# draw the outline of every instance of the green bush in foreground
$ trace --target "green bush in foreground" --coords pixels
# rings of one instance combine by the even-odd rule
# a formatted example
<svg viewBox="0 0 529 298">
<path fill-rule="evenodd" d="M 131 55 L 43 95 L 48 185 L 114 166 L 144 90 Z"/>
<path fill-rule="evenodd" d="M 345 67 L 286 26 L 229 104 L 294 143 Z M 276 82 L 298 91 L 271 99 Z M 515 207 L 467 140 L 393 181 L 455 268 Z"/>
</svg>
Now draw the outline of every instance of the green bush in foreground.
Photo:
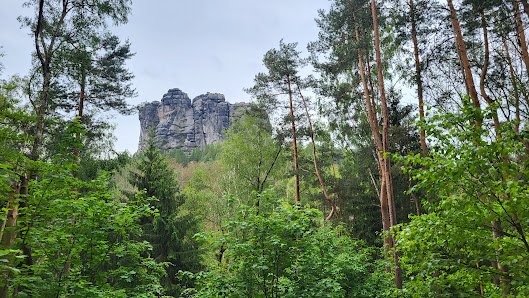
<svg viewBox="0 0 529 298">
<path fill-rule="evenodd" d="M 361 242 L 344 235 L 340 236 L 337 227 L 321 226 L 322 215 L 315 209 L 300 209 L 264 194 L 260 199 L 262 203 L 260 208 L 243 206 L 239 219 L 228 223 L 226 233 L 208 239 L 217 245 L 223 243 L 227 250 L 227 265 L 197 274 L 196 297 L 374 297 L 383 296 L 389 286 L 390 279 L 379 271 L 375 265 L 376 250 L 367 247 Z"/>
</svg>

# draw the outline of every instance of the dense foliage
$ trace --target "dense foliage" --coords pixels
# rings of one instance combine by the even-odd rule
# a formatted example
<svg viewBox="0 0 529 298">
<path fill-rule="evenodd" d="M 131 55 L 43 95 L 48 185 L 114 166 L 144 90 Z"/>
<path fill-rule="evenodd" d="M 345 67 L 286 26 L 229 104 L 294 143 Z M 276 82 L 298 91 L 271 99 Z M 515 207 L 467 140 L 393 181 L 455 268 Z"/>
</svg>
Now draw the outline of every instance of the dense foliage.
<svg viewBox="0 0 529 298">
<path fill-rule="evenodd" d="M 313 209 L 299 209 L 263 192 L 260 196 L 261 203 L 260 207 L 241 206 L 241 220 L 227 222 L 226 233 L 204 237 L 215 245 L 222 245 L 229 248 L 226 257 L 229 261 L 221 264 L 217 269 L 197 276 L 197 297 L 240 297 L 247 296 L 270 297 L 382 297 L 387 294 L 388 284 L 386 277 L 380 271 L 372 257 L 377 253 L 367 248 L 363 244 L 344 235 L 340 237 L 334 227 L 321 226 L 321 213 Z"/>
<path fill-rule="evenodd" d="M 414 217 L 409 225 L 404 225 L 398 234 L 399 245 L 410 280 L 407 291 L 418 294 L 441 292 L 446 297 L 459 293 L 472 294 L 476 288 L 481 287 L 486 296 L 501 295 L 500 289 L 493 282 L 504 284 L 520 295 L 525 296 L 529 293 L 527 288 L 528 276 L 525 271 L 529 249 L 526 232 L 528 228 L 527 221 L 522 219 L 528 217 L 527 184 L 526 148 L 520 134 L 515 132 L 511 122 L 500 125 L 501 137 L 491 139 L 488 126 L 475 127 L 474 119 L 479 118 L 492 123 L 491 109 L 477 110 L 469 104 L 461 112 L 435 115 L 425 128 L 432 137 L 430 157 L 410 156 L 403 158 L 409 166 L 421 165 L 411 171 L 420 182 L 416 187 L 426 190 L 431 199 L 428 203 L 431 213 Z"/>
</svg>

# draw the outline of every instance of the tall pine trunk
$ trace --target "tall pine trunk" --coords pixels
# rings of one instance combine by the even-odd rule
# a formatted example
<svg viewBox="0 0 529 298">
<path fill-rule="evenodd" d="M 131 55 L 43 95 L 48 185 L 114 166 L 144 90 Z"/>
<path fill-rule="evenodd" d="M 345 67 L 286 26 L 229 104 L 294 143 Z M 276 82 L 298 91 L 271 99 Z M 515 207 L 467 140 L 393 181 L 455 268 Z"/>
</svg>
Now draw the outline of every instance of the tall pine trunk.
<svg viewBox="0 0 529 298">
<path fill-rule="evenodd" d="M 84 109 L 84 104 L 86 97 L 86 72 L 83 68 L 83 71 L 81 79 L 80 90 L 79 99 L 78 114 L 77 119 L 81 125 Z M 81 133 L 79 130 L 76 135 L 78 141 L 75 148 L 74 149 L 74 159 L 75 163 L 79 164 L 79 157 L 80 149 L 78 145 L 77 147 L 77 144 L 80 144 Z M 77 174 L 75 171 L 73 176 L 77 176 Z"/>
<path fill-rule="evenodd" d="M 294 114 L 293 107 L 293 103 L 291 85 L 291 80 L 290 76 L 287 76 L 287 80 L 289 91 L 289 95 L 290 113 L 292 129 L 293 144 L 294 156 L 295 178 L 295 202 L 298 207 L 300 203 L 299 177 L 299 173 L 298 154 L 297 148 L 296 131 Z"/>
<path fill-rule="evenodd" d="M 417 36 L 417 22 L 415 12 L 415 8 L 413 0 L 409 0 L 410 9 L 410 13 L 411 31 L 414 50 L 415 70 L 415 77 L 417 88 L 417 93 L 419 105 L 419 116 L 421 121 L 424 121 L 425 115 L 424 111 L 423 88 L 420 62 L 419 51 Z M 424 157 L 428 155 L 428 150 L 425 139 L 426 137 L 425 130 L 423 127 L 420 131 L 420 140 L 422 155 Z"/>
<path fill-rule="evenodd" d="M 371 98 L 365 74 L 361 49 L 357 48 L 358 62 L 358 67 L 363 87 L 366 106 L 366 114 L 371 130 L 375 145 L 381 180 L 380 199 L 381 212 L 383 231 L 385 235 L 383 238 L 385 246 L 389 248 L 393 247 L 392 239 L 390 237 L 386 236 L 390 229 L 389 214 L 387 203 L 386 189 L 384 181 L 385 181 L 383 171 L 384 169 L 382 161 L 382 154 L 383 148 L 378 124 L 378 120 L 376 116 L 376 109 Z M 360 43 L 360 39 L 358 27 L 356 20 L 356 16 L 353 14 L 355 21 L 355 34 L 357 43 Z"/>
<path fill-rule="evenodd" d="M 396 211 L 395 202 L 393 194 L 393 189 L 391 171 L 391 166 L 389 144 L 389 114 L 384 86 L 383 74 L 381 58 L 380 43 L 376 7 L 375 0 L 371 0 L 371 5 L 373 25 L 375 50 L 379 88 L 381 104 L 381 109 L 383 120 L 382 138 L 383 148 L 383 167 L 389 212 L 391 228 L 397 225 Z M 402 277 L 398 253 L 396 249 L 394 252 L 395 276 L 395 282 L 398 289 L 402 289 Z"/>
<path fill-rule="evenodd" d="M 511 0 L 511 2 L 513 6 L 517 28 L 518 39 L 520 44 L 520 48 L 522 53 L 522 58 L 526 67 L 527 75 L 529 75 L 529 56 L 528 49 L 526 41 L 525 34 L 518 1 L 516 0 Z"/>
<path fill-rule="evenodd" d="M 509 70 L 511 81 L 512 86 L 513 84 L 513 92 L 515 103 L 514 101 L 515 109 L 515 118 L 516 122 L 515 127 L 515 132 L 518 133 L 521 120 L 520 115 L 520 98 L 518 86 L 517 78 L 512 62 L 510 55 L 509 48 L 506 40 L 504 36 L 502 36 L 502 42 L 504 46 L 506 58 L 506 61 L 509 66 Z"/>
<path fill-rule="evenodd" d="M 481 22 L 483 34 L 484 50 L 484 58 L 483 65 L 480 77 L 480 87 L 481 95 L 485 100 L 491 108 L 495 129 L 499 137 L 501 137 L 501 132 L 499 131 L 500 127 L 500 123 L 498 117 L 497 110 L 492 106 L 493 102 L 490 98 L 486 92 L 486 79 L 489 63 L 490 55 L 488 34 L 487 25 L 484 12 L 482 9 L 480 13 L 481 18 Z"/>
<path fill-rule="evenodd" d="M 465 76 L 465 82 L 468 87 L 469 94 L 472 98 L 473 103 L 476 108 L 480 108 L 480 104 L 473 78 L 465 44 L 462 35 L 460 26 L 455 8 L 454 8 L 452 0 L 447 0 L 450 12 L 451 20 L 455 36 L 456 42 L 461 60 L 462 66 Z M 481 120 L 477 120 L 477 124 L 479 124 Z"/>
</svg>

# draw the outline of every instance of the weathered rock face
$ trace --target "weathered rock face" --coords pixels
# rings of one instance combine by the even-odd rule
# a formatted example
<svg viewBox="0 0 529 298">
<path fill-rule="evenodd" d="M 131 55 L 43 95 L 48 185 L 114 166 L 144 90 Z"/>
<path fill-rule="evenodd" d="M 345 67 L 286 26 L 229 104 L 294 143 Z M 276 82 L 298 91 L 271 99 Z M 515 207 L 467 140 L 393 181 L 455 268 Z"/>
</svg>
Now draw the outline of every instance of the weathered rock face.
<svg viewBox="0 0 529 298">
<path fill-rule="evenodd" d="M 187 94 L 176 88 L 168 91 L 163 97 L 161 101 L 156 101 L 142 105 L 139 109 L 140 130 L 139 151 L 143 151 L 146 147 L 146 142 L 150 128 L 154 127 L 156 134 L 155 140 L 160 144 L 160 149 L 165 152 L 175 149 L 182 149 L 186 152 L 190 152 L 197 147 L 203 150 L 207 144 L 212 144 L 223 140 L 222 131 L 228 128 L 242 116 L 249 107 L 249 103 L 241 103 L 231 104 L 225 101 L 224 95 L 216 93 L 209 93 L 197 96 L 191 101 Z"/>
</svg>

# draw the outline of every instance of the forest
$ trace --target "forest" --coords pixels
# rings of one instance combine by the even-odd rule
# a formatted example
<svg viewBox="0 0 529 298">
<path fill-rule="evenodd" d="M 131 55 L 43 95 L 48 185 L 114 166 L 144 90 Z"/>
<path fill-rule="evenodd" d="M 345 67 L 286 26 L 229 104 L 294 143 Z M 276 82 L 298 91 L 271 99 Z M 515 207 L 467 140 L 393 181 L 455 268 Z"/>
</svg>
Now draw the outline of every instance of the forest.
<svg viewBox="0 0 529 298">
<path fill-rule="evenodd" d="M 25 76 L 0 77 L 0 297 L 489 297 L 529 297 L 529 51 L 525 33 L 529 23 L 528 0 L 330 0 L 330 8 L 317 12 L 318 39 L 304 45 L 281 40 L 263 55 L 264 72 L 256 72 L 253 86 L 242 86 L 252 99 L 251 108 L 224 133 L 224 141 L 187 153 L 182 150 L 160 151 L 153 129 L 144 151 L 133 154 L 112 150 L 112 123 L 100 115 L 112 111 L 131 115 L 138 110 L 127 101 L 136 94 L 127 62 L 132 57 L 131 44 L 111 32 L 114 27 L 126 23 L 131 12 L 131 0 L 29 0 L 24 3 L 34 13 L 18 19 L 33 41 L 32 68 Z"/>
</svg>

